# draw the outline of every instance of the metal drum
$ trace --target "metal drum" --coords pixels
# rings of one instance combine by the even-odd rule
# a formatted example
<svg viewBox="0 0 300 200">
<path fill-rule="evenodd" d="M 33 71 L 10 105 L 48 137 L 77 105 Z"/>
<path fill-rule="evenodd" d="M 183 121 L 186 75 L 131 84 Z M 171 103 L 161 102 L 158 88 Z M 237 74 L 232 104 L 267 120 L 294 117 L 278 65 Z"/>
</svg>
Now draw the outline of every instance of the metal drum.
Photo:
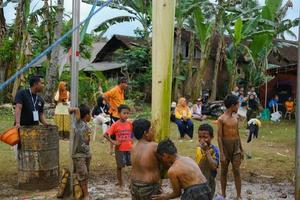
<svg viewBox="0 0 300 200">
<path fill-rule="evenodd" d="M 20 143 L 18 149 L 18 182 L 19 188 L 24 189 L 49 189 L 57 186 L 59 179 L 59 139 L 58 130 L 57 126 L 24 126 L 20 128 Z"/>
</svg>

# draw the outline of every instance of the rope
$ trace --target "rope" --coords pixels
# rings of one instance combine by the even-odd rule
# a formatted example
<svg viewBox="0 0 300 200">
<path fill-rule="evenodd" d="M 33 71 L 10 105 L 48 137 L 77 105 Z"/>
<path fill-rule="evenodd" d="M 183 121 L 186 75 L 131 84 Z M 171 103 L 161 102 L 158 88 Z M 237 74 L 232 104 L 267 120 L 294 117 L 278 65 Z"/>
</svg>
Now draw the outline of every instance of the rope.
<svg viewBox="0 0 300 200">
<path fill-rule="evenodd" d="M 39 55 L 34 58 L 30 63 L 26 64 L 23 68 L 18 71 L 10 78 L 0 85 L 0 91 L 7 87 L 19 76 L 25 72 L 43 57 L 47 55 L 50 51 L 61 43 L 65 38 L 71 34 L 76 30 L 83 24 L 88 20 L 89 20 L 97 13 L 105 7 L 109 5 L 113 0 L 109 0 L 105 3 L 93 13 L 87 17 L 84 21 L 80 22 L 77 26 L 67 32 L 60 38 L 51 45 Z"/>
</svg>

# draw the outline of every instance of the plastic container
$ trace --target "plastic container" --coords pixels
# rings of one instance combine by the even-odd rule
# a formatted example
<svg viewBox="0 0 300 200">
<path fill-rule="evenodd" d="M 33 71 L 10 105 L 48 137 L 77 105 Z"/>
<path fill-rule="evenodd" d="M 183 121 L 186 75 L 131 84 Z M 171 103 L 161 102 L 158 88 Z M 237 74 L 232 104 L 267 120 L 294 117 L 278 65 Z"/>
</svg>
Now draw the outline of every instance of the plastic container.
<svg viewBox="0 0 300 200">
<path fill-rule="evenodd" d="M 14 128 L 11 128 L 7 130 L 2 134 L 0 136 L 0 140 L 5 143 L 10 145 L 13 146 L 19 143 L 20 139 L 19 132 L 17 128 L 13 127 Z"/>
</svg>

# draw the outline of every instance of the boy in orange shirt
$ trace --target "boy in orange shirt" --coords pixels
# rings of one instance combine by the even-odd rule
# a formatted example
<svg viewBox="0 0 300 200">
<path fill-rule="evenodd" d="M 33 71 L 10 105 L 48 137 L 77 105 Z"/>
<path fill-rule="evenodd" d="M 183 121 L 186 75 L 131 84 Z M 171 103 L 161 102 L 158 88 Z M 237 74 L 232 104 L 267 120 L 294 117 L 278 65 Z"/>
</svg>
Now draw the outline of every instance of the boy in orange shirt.
<svg viewBox="0 0 300 200">
<path fill-rule="evenodd" d="M 127 121 L 130 109 L 127 105 L 120 105 L 118 108 L 120 119 L 112 125 L 109 129 L 105 134 L 104 137 L 113 144 L 115 145 L 115 155 L 117 166 L 117 173 L 118 185 L 122 187 L 123 186 L 122 173 L 122 169 L 126 166 L 131 166 L 131 163 L 130 152 L 132 148 L 133 144 L 133 129 L 131 121 Z M 116 140 L 112 140 L 110 136 L 115 136 Z"/>
</svg>

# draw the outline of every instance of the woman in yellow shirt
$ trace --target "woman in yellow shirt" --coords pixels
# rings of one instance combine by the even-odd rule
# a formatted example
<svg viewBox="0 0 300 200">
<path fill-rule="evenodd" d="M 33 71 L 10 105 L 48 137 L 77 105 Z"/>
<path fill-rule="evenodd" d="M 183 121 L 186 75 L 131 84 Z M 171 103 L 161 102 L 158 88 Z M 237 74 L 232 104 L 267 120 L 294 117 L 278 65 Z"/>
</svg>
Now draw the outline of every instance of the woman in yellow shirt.
<svg viewBox="0 0 300 200">
<path fill-rule="evenodd" d="M 193 135 L 193 131 L 194 127 L 193 123 L 191 119 L 192 115 L 190 108 L 187 105 L 186 99 L 184 98 L 180 98 L 176 107 L 175 112 L 176 121 L 174 122 L 177 124 L 179 132 L 180 132 L 180 138 L 181 140 L 185 138 L 183 137 L 187 134 L 192 142 Z"/>
</svg>

